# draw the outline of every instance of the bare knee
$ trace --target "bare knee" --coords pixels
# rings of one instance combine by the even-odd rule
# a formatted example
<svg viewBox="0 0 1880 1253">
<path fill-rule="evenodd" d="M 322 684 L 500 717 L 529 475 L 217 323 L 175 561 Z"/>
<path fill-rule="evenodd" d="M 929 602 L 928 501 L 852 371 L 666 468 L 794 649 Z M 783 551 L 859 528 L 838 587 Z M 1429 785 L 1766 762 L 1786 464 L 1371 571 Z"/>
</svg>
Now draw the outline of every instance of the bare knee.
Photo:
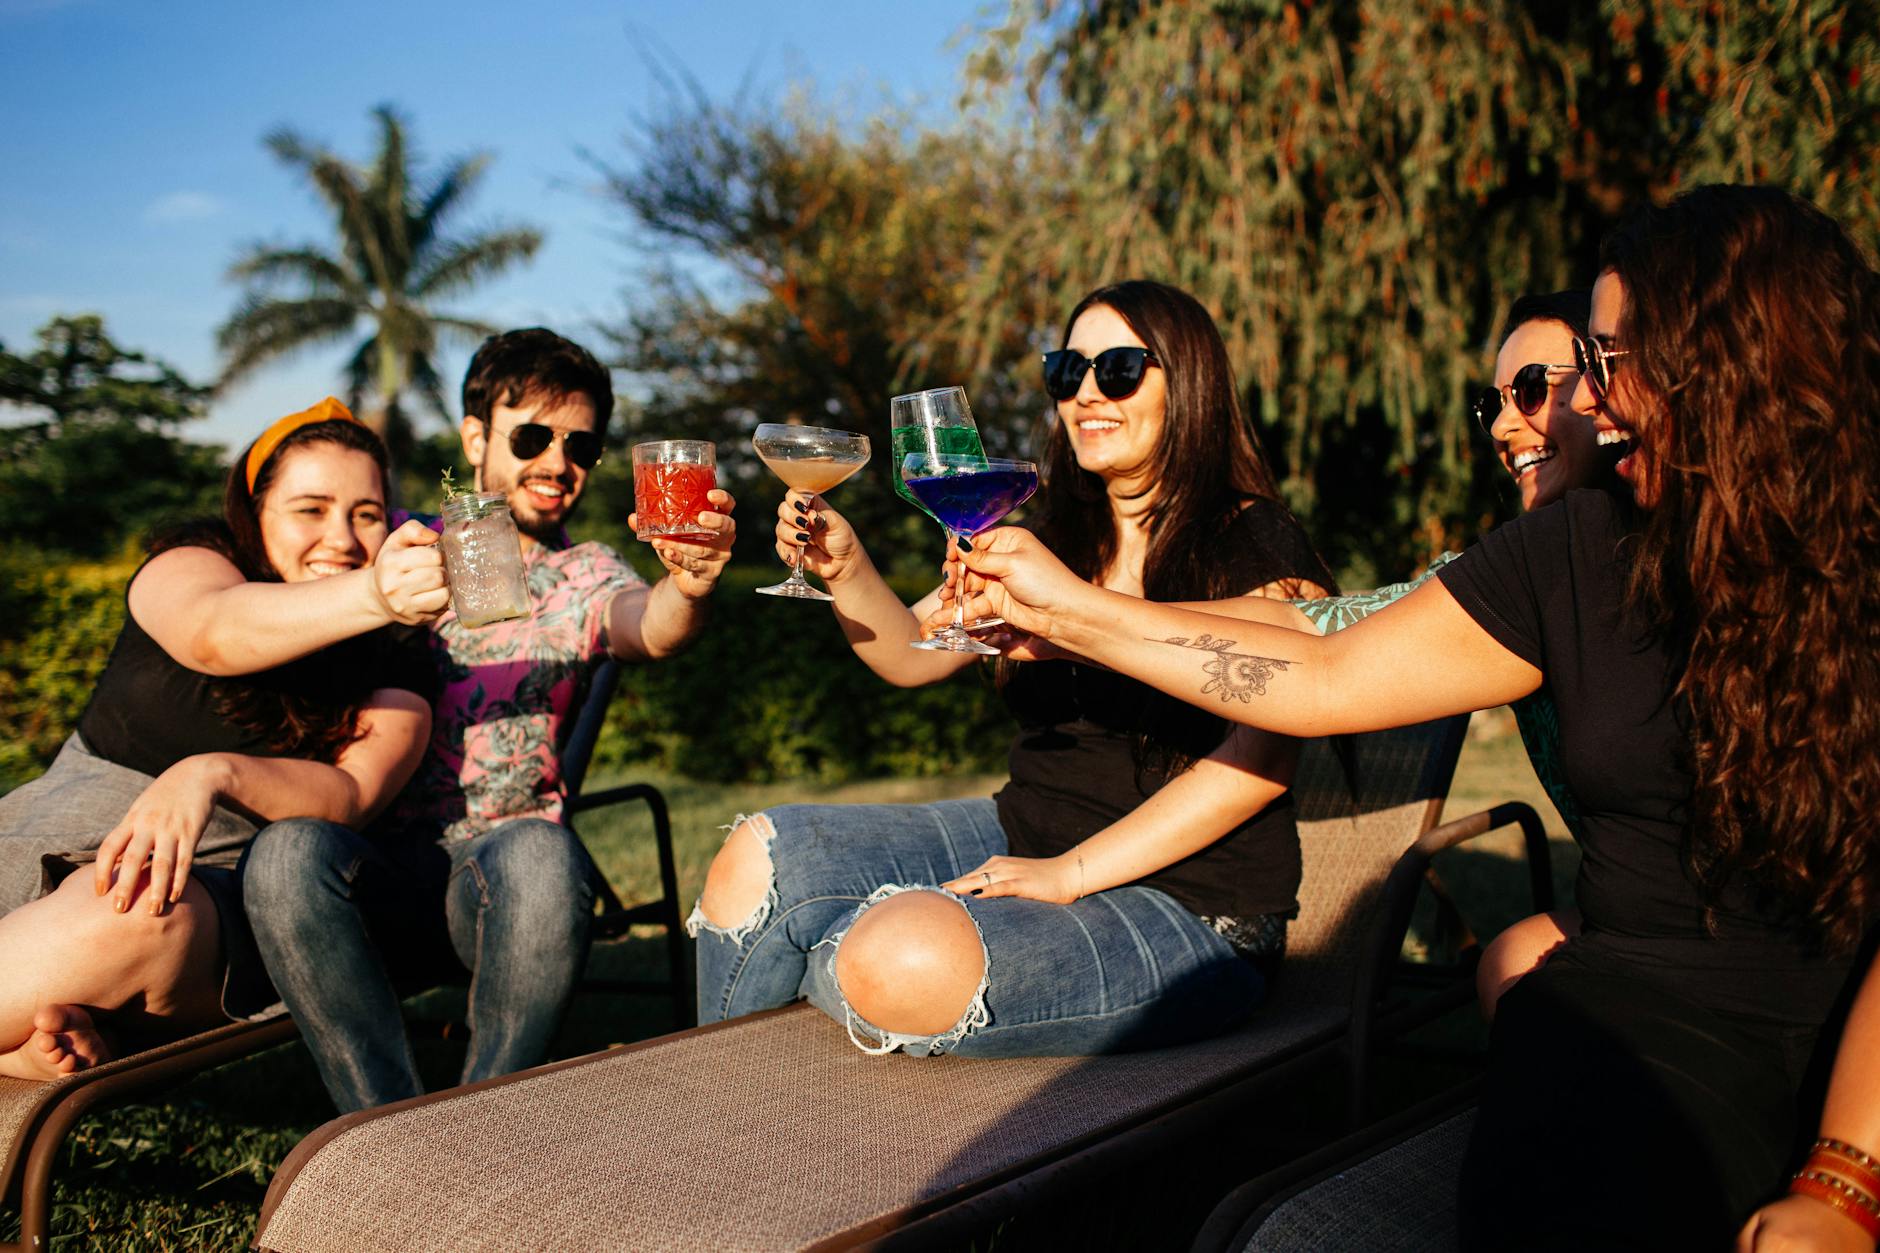
<svg viewBox="0 0 1880 1253">
<path fill-rule="evenodd" d="M 140 884 L 128 910 L 119 914 L 112 895 L 97 896 L 88 870 L 72 874 L 36 905 L 42 909 L 34 923 L 71 955 L 73 975 L 86 995 L 66 998 L 108 1007 L 114 995 L 144 993 L 154 978 L 200 958 L 206 952 L 211 961 L 219 944 L 216 910 L 204 888 L 191 878 L 180 900 L 166 906 L 161 914 L 151 914 L 148 882 Z"/>
<path fill-rule="evenodd" d="M 935 891 L 906 891 L 886 898 L 865 909 L 837 947 L 834 970 L 842 994 L 856 1014 L 881 1031 L 912 1035 L 935 1035 L 952 1030 L 969 1009 L 987 972 L 983 946 L 971 917 L 957 900 Z"/>
<path fill-rule="evenodd" d="M 725 929 L 737 928 L 753 916 L 769 896 L 774 876 L 774 869 L 768 846 L 775 830 L 766 814 L 757 814 L 738 822 L 710 866 L 699 902 L 699 911 L 710 925 Z"/>
<path fill-rule="evenodd" d="M 1578 915 L 1573 911 L 1558 911 L 1530 916 L 1504 930 L 1484 951 L 1476 972 L 1478 998 L 1483 1017 L 1491 1021 L 1500 997 L 1524 976 L 1540 966 L 1571 936 L 1579 934 Z"/>
</svg>

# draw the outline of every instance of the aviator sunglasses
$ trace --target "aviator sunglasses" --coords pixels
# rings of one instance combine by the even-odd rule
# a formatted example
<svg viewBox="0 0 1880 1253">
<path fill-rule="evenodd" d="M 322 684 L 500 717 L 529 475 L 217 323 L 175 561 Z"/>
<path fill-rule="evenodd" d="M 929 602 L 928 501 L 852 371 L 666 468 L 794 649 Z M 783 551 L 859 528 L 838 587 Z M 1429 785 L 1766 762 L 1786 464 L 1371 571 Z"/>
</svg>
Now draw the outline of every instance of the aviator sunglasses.
<svg viewBox="0 0 1880 1253">
<path fill-rule="evenodd" d="M 562 440 L 564 454 L 568 461 L 582 469 L 591 469 L 601 459 L 603 448 L 602 436 L 592 431 L 575 431 L 559 432 L 546 425 L 538 423 L 521 423 L 506 433 L 511 453 L 520 460 L 527 461 L 540 456 L 558 435 Z"/>
<path fill-rule="evenodd" d="M 1557 376 L 1576 372 L 1583 367 L 1557 364 L 1529 363 L 1517 370 L 1505 390 L 1507 397 L 1524 417 L 1532 417 L 1541 409 Z M 1494 438 L 1492 429 L 1504 402 L 1504 388 L 1490 387 L 1481 391 L 1471 403 L 1471 412 L 1483 432 Z"/>
<path fill-rule="evenodd" d="M 1632 354 L 1630 350 L 1608 348 L 1594 340 L 1575 337 L 1573 348 L 1575 365 L 1586 378 L 1595 398 L 1604 401 L 1612 385 L 1612 359 Z"/>
<path fill-rule="evenodd" d="M 1055 401 L 1069 400 L 1077 394 L 1086 370 L 1094 368 L 1097 386 L 1105 397 L 1116 401 L 1127 398 L 1139 388 L 1149 366 L 1160 364 L 1148 349 L 1137 347 L 1116 347 L 1105 350 L 1090 359 L 1074 349 L 1061 349 L 1043 354 L 1044 380 L 1046 393 Z"/>
</svg>

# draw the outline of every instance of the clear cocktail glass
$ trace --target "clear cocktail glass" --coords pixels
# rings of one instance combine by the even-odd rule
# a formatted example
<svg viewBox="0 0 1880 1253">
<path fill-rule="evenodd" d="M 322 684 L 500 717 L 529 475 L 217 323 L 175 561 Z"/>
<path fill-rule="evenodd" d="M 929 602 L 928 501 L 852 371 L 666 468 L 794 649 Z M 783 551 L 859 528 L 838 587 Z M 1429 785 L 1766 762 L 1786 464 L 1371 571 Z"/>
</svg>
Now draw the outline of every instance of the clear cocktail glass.
<svg viewBox="0 0 1880 1253">
<path fill-rule="evenodd" d="M 912 499 L 946 528 L 951 538 L 969 539 L 1026 501 L 1038 487 L 1038 469 L 1034 462 L 916 451 L 901 458 L 900 479 Z M 956 588 L 954 622 L 926 639 L 911 643 L 912 648 L 995 655 L 1000 651 L 975 639 L 965 630 L 963 589 Z"/>
<path fill-rule="evenodd" d="M 894 397 L 891 402 L 890 432 L 896 494 L 932 516 L 931 512 L 909 491 L 897 470 L 906 456 L 914 452 L 984 458 L 983 445 L 963 387 L 948 386 Z M 1003 624 L 1001 617 L 985 617 L 965 624 L 966 630 L 978 630 Z"/>
<path fill-rule="evenodd" d="M 792 490 L 817 495 L 828 492 L 859 470 L 869 459 L 870 443 L 866 436 L 845 430 L 767 422 L 758 426 L 751 443 L 763 463 Z M 799 546 L 790 577 L 780 584 L 754 589 L 759 594 L 829 602 L 833 597 L 809 584 L 803 576 L 802 550 Z"/>
</svg>

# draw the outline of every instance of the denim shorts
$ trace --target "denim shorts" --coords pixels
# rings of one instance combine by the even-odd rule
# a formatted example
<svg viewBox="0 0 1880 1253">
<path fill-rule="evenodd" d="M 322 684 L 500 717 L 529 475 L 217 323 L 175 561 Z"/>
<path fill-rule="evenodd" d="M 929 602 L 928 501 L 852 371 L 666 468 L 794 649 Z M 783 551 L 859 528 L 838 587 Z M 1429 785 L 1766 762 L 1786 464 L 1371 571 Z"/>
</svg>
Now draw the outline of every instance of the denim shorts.
<svg viewBox="0 0 1880 1253">
<path fill-rule="evenodd" d="M 835 952 L 860 913 L 888 895 L 910 890 L 933 890 L 1008 849 L 993 801 L 978 798 L 919 805 L 790 805 L 749 818 L 775 869 L 768 897 L 735 927 L 716 927 L 695 910 L 687 927 L 698 940 L 699 1015 L 707 1023 L 807 998 L 849 1028 L 858 1045 L 870 1050 L 986 1057 L 1084 1055 L 1166 1046 L 1220 1034 L 1250 1014 L 1265 993 L 1264 979 L 1210 925 L 1158 889 L 1128 885 L 1092 894 L 1068 906 L 1009 896 L 990 900 L 946 894 L 966 907 L 985 947 L 986 977 L 973 1003 L 950 1030 L 926 1037 L 884 1032 L 861 1019 L 847 1004 L 835 979 Z"/>
</svg>

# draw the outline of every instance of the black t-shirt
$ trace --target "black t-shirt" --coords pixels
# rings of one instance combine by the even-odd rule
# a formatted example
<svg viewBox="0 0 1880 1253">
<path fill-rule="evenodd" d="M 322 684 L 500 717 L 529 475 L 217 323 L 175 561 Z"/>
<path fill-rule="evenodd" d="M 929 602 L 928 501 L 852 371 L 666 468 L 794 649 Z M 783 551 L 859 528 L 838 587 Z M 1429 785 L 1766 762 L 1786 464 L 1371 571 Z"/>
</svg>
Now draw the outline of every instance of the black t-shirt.
<svg viewBox="0 0 1880 1253">
<path fill-rule="evenodd" d="M 1579 839 L 1583 857 L 1575 889 L 1588 951 L 1619 958 L 1642 977 L 1666 983 L 1715 1010 L 1779 1024 L 1818 1025 L 1826 1018 L 1851 964 L 1820 956 L 1799 926 L 1742 884 L 1729 885 L 1714 903 L 1715 934 L 1706 931 L 1703 892 L 1685 857 L 1693 785 L 1687 710 L 1674 696 L 1675 676 L 1669 652 L 1625 606 L 1626 565 L 1620 549 L 1627 532 L 1626 506 L 1601 491 L 1582 490 L 1499 528 L 1437 575 L 1467 613 L 1501 645 L 1542 671 L 1559 713 L 1561 768 L 1581 815 Z"/>
<path fill-rule="evenodd" d="M 268 729 L 239 727 L 218 711 L 218 696 L 239 685 L 290 694 L 338 707 L 355 703 L 379 688 L 403 688 L 432 700 L 437 682 L 419 629 L 388 627 L 338 644 L 287 665 L 253 675 L 220 677 L 193 671 L 173 659 L 127 612 L 123 628 L 78 724 L 78 732 L 92 751 L 112 762 L 154 776 L 188 756 L 214 751 L 257 756 L 283 755 L 267 746 Z"/>
<path fill-rule="evenodd" d="M 1137 733 L 1151 727 L 1196 759 L 1218 748 L 1229 725 L 1165 697 L 1143 684 L 1100 668 L 1065 661 L 1019 665 L 1004 688 L 1005 700 L 1022 728 L 1009 753 L 1010 782 L 994 797 L 1012 856 L 1057 856 L 1137 808 L 1168 780 L 1153 753 L 1138 761 Z M 1292 801 L 1289 792 L 1207 847 L 1138 881 L 1168 893 L 1186 908 L 1202 917 L 1243 919 L 1295 913 L 1301 865 Z M 1329 588 L 1334 584 L 1301 527 L 1282 503 L 1260 499 L 1242 510 L 1215 542 L 1219 560 L 1233 568 L 1235 585 L 1247 592 L 1284 578 L 1308 580 Z"/>
</svg>

